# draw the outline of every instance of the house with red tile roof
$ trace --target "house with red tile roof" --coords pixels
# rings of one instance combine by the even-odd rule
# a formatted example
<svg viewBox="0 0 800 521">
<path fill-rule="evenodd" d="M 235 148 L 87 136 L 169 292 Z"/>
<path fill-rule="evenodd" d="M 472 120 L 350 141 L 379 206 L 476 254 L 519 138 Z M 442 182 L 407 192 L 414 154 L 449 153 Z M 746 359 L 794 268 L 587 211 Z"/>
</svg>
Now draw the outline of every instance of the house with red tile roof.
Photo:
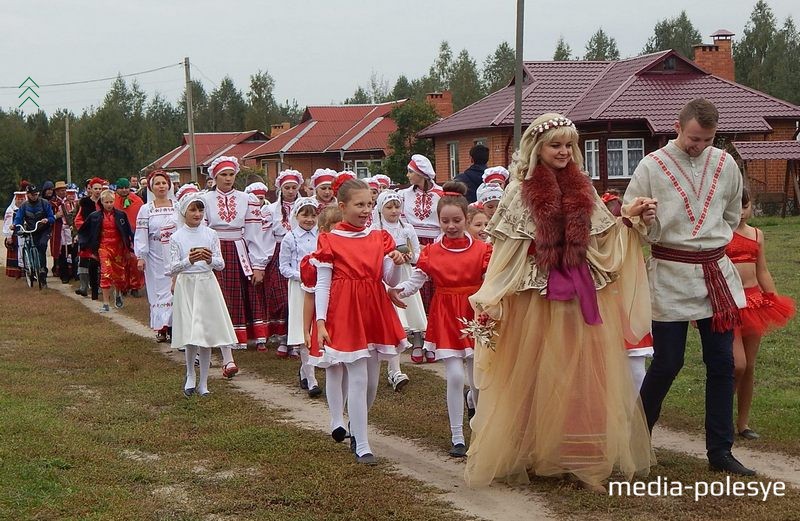
<svg viewBox="0 0 800 521">
<path fill-rule="evenodd" d="M 695 45 L 696 61 L 692 61 L 673 51 L 665 51 L 617 61 L 533 61 L 524 63 L 521 119 L 524 128 L 545 112 L 558 112 L 570 118 L 577 126 L 586 168 L 600 191 L 610 187 L 624 189 L 637 164 L 644 155 L 662 146 L 675 136 L 674 124 L 681 107 L 693 98 L 704 97 L 715 103 L 719 110 L 718 143 L 735 153 L 730 141 L 794 140 L 797 135 L 800 107 L 736 83 L 733 78 L 732 35 L 728 30 L 712 34 L 715 43 Z M 514 81 L 507 86 L 419 132 L 418 137 L 434 139 L 437 181 L 445 181 L 470 166 L 469 149 L 480 142 L 490 149 L 489 166 L 510 164 L 513 151 Z M 754 193 L 784 191 L 785 161 L 766 160 L 759 164 L 752 162 L 747 166 L 751 189 Z"/>
<path fill-rule="evenodd" d="M 339 171 L 346 169 L 355 171 L 359 177 L 368 177 L 370 166 L 381 163 L 391 151 L 388 144 L 389 135 L 396 130 L 396 123 L 389 117 L 393 108 L 403 104 L 405 100 L 384 103 L 325 106 L 307 106 L 299 124 L 281 132 L 265 143 L 247 153 L 244 159 L 257 165 L 264 170 L 269 186 L 273 186 L 278 172 L 290 168 L 300 171 L 307 178 L 318 168 L 329 168 Z"/>
<path fill-rule="evenodd" d="M 198 167 L 199 180 L 202 184 L 207 167 L 218 157 L 223 155 L 238 157 L 241 165 L 257 167 L 255 162 L 248 163 L 241 160 L 250 152 L 267 142 L 268 138 L 263 132 L 256 130 L 238 132 L 221 132 L 195 133 L 196 160 Z M 181 184 L 191 181 L 189 146 L 189 134 L 185 133 L 179 146 L 142 168 L 140 172 L 145 174 L 158 169 L 177 172 L 181 175 Z"/>
</svg>

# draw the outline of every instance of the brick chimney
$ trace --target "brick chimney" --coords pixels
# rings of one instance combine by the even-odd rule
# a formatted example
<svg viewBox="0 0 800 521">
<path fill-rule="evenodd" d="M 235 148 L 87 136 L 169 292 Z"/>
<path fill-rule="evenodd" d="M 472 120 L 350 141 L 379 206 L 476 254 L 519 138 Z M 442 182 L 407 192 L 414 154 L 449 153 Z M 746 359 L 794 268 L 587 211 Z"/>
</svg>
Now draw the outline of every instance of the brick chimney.
<svg viewBox="0 0 800 521">
<path fill-rule="evenodd" d="M 274 138 L 292 128 L 289 122 L 283 122 L 283 123 L 271 125 L 270 135 L 270 139 Z"/>
<path fill-rule="evenodd" d="M 700 44 L 694 45 L 695 56 L 694 60 L 696 64 L 705 70 L 714 75 L 730 81 L 735 81 L 735 71 L 732 53 L 732 39 L 735 34 L 727 30 L 722 29 L 717 31 L 711 35 L 713 42 L 712 44 Z"/>
<path fill-rule="evenodd" d="M 453 114 L 452 92 L 448 90 L 444 90 L 446 91 L 429 93 L 426 95 L 426 99 L 433 107 L 436 112 L 441 118 L 445 118 Z"/>
</svg>

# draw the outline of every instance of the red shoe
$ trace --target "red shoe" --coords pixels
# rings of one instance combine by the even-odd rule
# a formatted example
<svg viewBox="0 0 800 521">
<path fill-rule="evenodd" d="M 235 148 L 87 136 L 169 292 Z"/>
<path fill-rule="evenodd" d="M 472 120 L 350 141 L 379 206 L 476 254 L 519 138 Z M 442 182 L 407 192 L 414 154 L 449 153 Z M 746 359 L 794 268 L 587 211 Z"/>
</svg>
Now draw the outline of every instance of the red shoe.
<svg viewBox="0 0 800 521">
<path fill-rule="evenodd" d="M 235 362 L 229 362 L 223 366 L 223 369 L 222 373 L 223 377 L 227 378 L 231 378 L 236 375 L 239 371 L 239 369 Z"/>
<path fill-rule="evenodd" d="M 266 344 L 263 342 L 259 342 L 257 345 L 257 351 L 260 352 L 267 352 L 268 349 L 267 348 Z"/>
<path fill-rule="evenodd" d="M 425 363 L 435 363 L 436 361 L 436 357 L 435 352 L 431 351 L 425 350 Z"/>
<path fill-rule="evenodd" d="M 286 345 L 280 345 L 276 351 L 276 356 L 280 358 L 286 358 L 289 356 L 288 349 Z"/>
<path fill-rule="evenodd" d="M 423 362 L 424 360 L 423 355 L 423 351 L 421 347 L 414 347 L 412 350 L 411 357 L 411 361 L 416 364 L 424 363 Z"/>
</svg>

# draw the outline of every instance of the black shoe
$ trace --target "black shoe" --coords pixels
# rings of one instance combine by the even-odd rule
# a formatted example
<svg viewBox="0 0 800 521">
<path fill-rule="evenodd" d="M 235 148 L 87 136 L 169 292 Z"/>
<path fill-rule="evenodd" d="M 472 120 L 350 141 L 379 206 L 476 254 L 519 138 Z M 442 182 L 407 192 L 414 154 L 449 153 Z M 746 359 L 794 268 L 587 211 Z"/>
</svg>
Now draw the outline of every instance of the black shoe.
<svg viewBox="0 0 800 521">
<path fill-rule="evenodd" d="M 302 390 L 308 390 L 309 388 L 307 379 L 302 377 L 301 375 L 297 375 L 299 376 L 299 385 Z"/>
<path fill-rule="evenodd" d="M 131 297 L 135 298 L 139 298 L 140 297 L 140 293 L 139 290 L 132 290 L 130 293 Z"/>
<path fill-rule="evenodd" d="M 335 429 L 331 432 L 331 436 L 337 443 L 342 442 L 346 438 L 347 432 L 344 428 L 340 426 Z"/>
<path fill-rule="evenodd" d="M 361 456 L 356 455 L 356 461 L 358 464 L 371 465 L 376 465 L 378 462 L 374 455 L 370 453 L 366 453 Z"/>
<path fill-rule="evenodd" d="M 751 429 L 747 428 L 739 432 L 738 435 L 743 438 L 749 440 L 756 440 L 760 438 L 760 435 Z"/>
<path fill-rule="evenodd" d="M 312 388 L 308 390 L 308 396 L 311 398 L 316 398 L 320 396 L 321 396 L 322 392 L 321 388 L 316 385 L 312 387 Z"/>
<path fill-rule="evenodd" d="M 464 402 L 467 407 L 467 412 L 468 420 L 470 420 L 474 417 L 476 410 L 474 407 L 469 407 L 469 401 L 468 397 L 469 397 L 471 393 L 471 389 L 467 388 L 464 393 Z"/>
<path fill-rule="evenodd" d="M 464 443 L 457 443 L 459 444 L 454 444 L 449 452 L 449 455 L 455 457 L 466 457 L 467 453 L 467 449 Z"/>
<path fill-rule="evenodd" d="M 195 388 L 194 387 L 192 388 L 184 389 L 183 392 L 184 396 L 187 397 L 187 398 L 192 396 L 195 392 Z"/>
<path fill-rule="evenodd" d="M 75 290 L 75 294 L 85 297 L 89 296 L 88 295 L 88 292 L 79 288 Z"/>
<path fill-rule="evenodd" d="M 709 467 L 711 471 L 725 472 L 736 475 L 745 476 L 755 476 L 757 471 L 744 467 L 730 452 L 718 459 L 713 461 L 709 460 Z"/>
</svg>

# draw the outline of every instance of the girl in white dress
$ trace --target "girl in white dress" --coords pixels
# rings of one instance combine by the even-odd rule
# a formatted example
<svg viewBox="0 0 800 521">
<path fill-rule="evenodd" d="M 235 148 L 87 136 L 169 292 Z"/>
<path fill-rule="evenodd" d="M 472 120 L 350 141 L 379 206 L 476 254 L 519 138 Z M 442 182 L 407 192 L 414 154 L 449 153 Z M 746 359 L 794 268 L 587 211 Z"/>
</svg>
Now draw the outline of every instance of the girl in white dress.
<svg viewBox="0 0 800 521">
<path fill-rule="evenodd" d="M 380 193 L 377 198 L 376 207 L 378 217 L 372 225 L 372 229 L 385 230 L 393 237 L 398 249 L 406 259 L 406 263 L 399 267 L 402 281 L 408 280 L 412 272 L 412 264 L 416 263 L 420 252 L 420 243 L 414 228 L 401 220 L 400 216 L 402 211 L 403 197 L 396 192 L 387 190 Z M 395 307 L 403 327 L 412 339 L 412 357 L 421 361 L 422 357 L 423 333 L 427 327 L 427 320 L 420 293 L 416 293 L 403 300 L 406 305 L 405 309 Z M 400 370 L 400 358 L 399 354 L 388 361 L 388 379 L 394 390 L 400 392 L 407 384 L 410 378 Z"/>
<path fill-rule="evenodd" d="M 227 307 L 217 279 L 212 270 L 221 271 L 225 264 L 221 252 L 219 238 L 214 230 L 203 224 L 204 204 L 201 194 L 191 193 L 182 198 L 179 204 L 179 220 L 186 220 L 170 238 L 170 251 L 169 272 L 175 279 L 173 303 L 173 325 L 172 348 L 185 348 L 186 378 L 183 393 L 188 398 L 197 392 L 200 396 L 210 395 L 207 384 L 211 347 L 230 347 L 238 342 Z M 200 381 L 195 386 L 195 358 L 198 354 L 200 362 Z"/>
<path fill-rule="evenodd" d="M 309 363 L 309 350 L 305 342 L 303 312 L 305 292 L 301 289 L 300 272 L 300 265 L 302 258 L 316 251 L 318 234 L 317 223 L 318 202 L 313 197 L 302 197 L 295 201 L 290 215 L 291 229 L 283 238 L 279 259 L 280 274 L 288 280 L 288 321 L 287 346 L 291 352 L 298 352 L 301 360 L 300 373 L 300 386 L 308 392 L 308 396 L 314 398 L 320 396 L 322 392 L 315 377 L 314 366 Z"/>
</svg>

